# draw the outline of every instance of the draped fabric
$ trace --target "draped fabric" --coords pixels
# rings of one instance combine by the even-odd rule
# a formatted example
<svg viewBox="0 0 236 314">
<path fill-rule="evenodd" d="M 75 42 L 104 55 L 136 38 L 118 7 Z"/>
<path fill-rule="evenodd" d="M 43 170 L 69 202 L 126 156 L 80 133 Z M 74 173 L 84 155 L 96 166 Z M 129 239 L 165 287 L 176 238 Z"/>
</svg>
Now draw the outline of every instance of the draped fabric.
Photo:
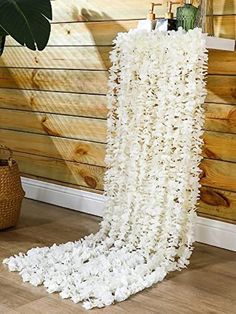
<svg viewBox="0 0 236 314">
<path fill-rule="evenodd" d="M 112 64 L 110 71 L 108 102 L 109 109 L 108 122 L 108 139 L 106 160 L 107 170 L 105 177 L 105 192 L 106 198 L 105 213 L 99 232 L 75 242 L 34 249 L 9 258 L 4 261 L 8 266 L 10 271 L 19 271 L 24 281 L 29 282 L 34 285 L 44 285 L 49 293 L 59 292 L 62 298 L 70 298 L 75 302 L 82 301 L 85 308 L 101 307 L 125 300 L 130 296 L 162 280 L 170 271 L 179 270 L 188 265 L 194 239 L 193 235 L 196 204 L 199 198 L 199 181 L 204 114 L 203 105 L 206 93 L 204 79 L 207 67 L 207 52 L 205 46 L 205 38 L 200 29 L 195 29 L 186 33 L 180 29 L 176 32 L 161 33 L 157 31 L 133 30 L 127 33 L 118 34 L 111 56 Z"/>
</svg>

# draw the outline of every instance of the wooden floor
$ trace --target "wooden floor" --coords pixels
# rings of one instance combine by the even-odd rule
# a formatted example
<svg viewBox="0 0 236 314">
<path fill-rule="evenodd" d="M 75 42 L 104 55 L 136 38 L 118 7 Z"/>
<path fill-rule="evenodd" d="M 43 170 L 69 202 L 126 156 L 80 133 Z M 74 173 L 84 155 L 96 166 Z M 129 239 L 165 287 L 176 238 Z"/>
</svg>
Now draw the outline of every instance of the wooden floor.
<svg viewBox="0 0 236 314">
<path fill-rule="evenodd" d="M 7 314 L 33 314 L 40 313 L 45 314 L 98 313 L 133 313 L 137 314 L 156 313 L 160 314 L 211 313 L 227 313 L 232 314 L 236 313 L 236 253 L 204 245 L 197 244 L 191 260 L 191 264 L 188 270 L 171 274 L 163 282 L 132 297 L 128 300 L 104 309 L 85 311 L 80 304 L 75 304 L 68 300 L 63 300 L 56 294 L 48 295 L 42 287 L 34 287 L 21 281 L 20 276 L 16 273 L 9 273 L 4 265 L 0 265 L 0 314 Z M 0 259 L 35 246 L 50 245 L 55 242 L 60 243 L 77 239 L 98 229 L 98 218 L 39 202 L 24 200 L 23 209 L 21 220 L 17 228 L 0 232 Z"/>
</svg>

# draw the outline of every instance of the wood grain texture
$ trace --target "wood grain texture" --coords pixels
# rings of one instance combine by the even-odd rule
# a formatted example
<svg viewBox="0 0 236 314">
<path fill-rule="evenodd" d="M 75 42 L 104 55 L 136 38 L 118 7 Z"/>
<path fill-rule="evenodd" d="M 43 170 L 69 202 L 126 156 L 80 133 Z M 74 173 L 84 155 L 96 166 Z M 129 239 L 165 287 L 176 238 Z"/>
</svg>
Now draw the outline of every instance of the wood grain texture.
<svg viewBox="0 0 236 314">
<path fill-rule="evenodd" d="M 64 47 L 51 46 L 46 48 L 44 51 L 40 52 L 36 51 L 32 51 L 24 47 L 9 47 L 5 50 L 3 55 L 0 59 L 0 67 L 21 67 L 44 68 L 61 69 L 59 68 L 68 69 L 80 69 L 89 70 L 93 69 L 102 70 L 107 70 L 111 65 L 109 58 L 109 54 L 113 47 L 101 47 L 97 46 L 81 47 L 70 47 L 72 46 Z M 211 74 L 236 74 L 236 52 L 209 50 L 209 67 L 208 72 Z"/>
<path fill-rule="evenodd" d="M 208 72 L 211 74 L 225 74 L 236 75 L 236 51 L 232 52 L 233 51 L 230 51 L 210 50 L 209 53 L 209 57 Z"/>
<path fill-rule="evenodd" d="M 103 179 L 105 168 L 96 166 L 81 164 L 81 163 L 65 161 L 46 157 L 29 154 L 19 153 L 17 151 L 14 155 L 19 164 L 20 171 L 23 173 L 30 174 L 43 178 L 47 178 L 61 182 L 69 183 L 94 189 L 103 190 Z"/>
<path fill-rule="evenodd" d="M 203 140 L 204 138 L 203 156 L 212 159 L 222 160 L 236 162 L 236 136 L 235 134 L 231 134 L 215 132 L 211 132 L 208 131 L 204 133 L 204 135 Z"/>
<path fill-rule="evenodd" d="M 74 116 L 82 116 L 106 119 L 107 115 L 107 101 L 106 96 L 100 95 L 77 94 L 58 92 L 48 92 L 29 90 L 7 89 L 1 87 L 0 94 L 0 108 L 23 110 L 35 112 L 62 114 Z M 205 103 L 206 119 L 205 128 L 208 130 L 235 133 L 236 127 L 236 116 L 235 111 L 236 107 L 232 105 L 212 103 Z"/>
<path fill-rule="evenodd" d="M 136 28 L 139 20 L 125 20 L 113 21 L 105 20 L 97 22 L 73 23 L 68 23 L 52 24 L 52 30 L 48 45 L 53 46 L 58 45 L 56 46 L 87 45 L 93 46 L 96 45 L 111 45 L 118 32 L 126 32 L 132 28 Z M 6 46 L 20 46 L 13 38 L 8 37 L 6 42 Z"/>
<path fill-rule="evenodd" d="M 235 223 L 236 221 L 236 193 L 228 191 L 221 190 L 207 187 L 202 187 L 201 190 L 201 198 L 200 203 L 198 207 L 198 214 L 203 215 L 209 217 L 213 217 L 219 219 L 230 221 Z"/>
<path fill-rule="evenodd" d="M 101 142 L 103 143 L 106 142 L 106 120 L 88 118 L 50 114 L 33 113 L 29 112 L 27 114 L 23 111 L 17 111 L 5 109 L 0 109 L 0 128 L 11 129 L 28 132 L 32 132 L 41 134 L 45 134 L 51 136 L 57 136 L 77 139 L 90 141 Z"/>
<path fill-rule="evenodd" d="M 189 269 L 170 274 L 163 282 L 153 286 L 153 287 L 135 295 L 130 299 L 103 309 L 93 309 L 91 313 L 96 314 L 104 313 L 109 314 L 149 314 L 160 313 L 187 314 L 216 313 L 233 314 L 236 310 L 235 294 L 236 284 L 236 253 L 197 243 L 196 242 Z M 55 243 L 62 243 L 78 240 L 88 234 L 98 232 L 100 218 L 50 205 L 24 199 L 21 218 L 17 228 L 1 232 L 0 239 L 0 250 L 1 258 L 5 258 L 20 251 L 24 252 L 35 246 L 49 246 Z M 0 281 L 1 289 L 0 310 L 4 314 L 71 314 L 88 313 L 80 304 L 75 304 L 69 300 L 63 300 L 56 294 L 48 294 L 43 287 L 34 287 L 23 282 L 18 273 L 9 273 L 5 265 L 0 264 Z"/>
<path fill-rule="evenodd" d="M 213 0 L 213 14 L 218 15 L 227 15 L 236 14 L 236 7 L 235 0 Z"/>
<path fill-rule="evenodd" d="M 211 103 L 207 103 L 204 105 L 205 109 L 205 128 L 206 130 L 223 132 L 228 133 L 236 133 L 236 106 L 234 105 L 222 104 Z"/>
<path fill-rule="evenodd" d="M 75 46 L 61 47 L 54 46 L 48 47 L 42 51 L 32 51 L 24 47 L 17 47 L 7 47 L 0 59 L 0 67 L 21 67 L 44 68 L 52 68 L 75 69 L 95 69 L 104 70 L 108 69 L 110 65 L 109 56 L 109 52 L 111 51 L 111 47 L 98 47 L 94 46 L 86 47 Z"/>
<path fill-rule="evenodd" d="M 116 20 L 118 21 L 106 20 L 103 21 L 95 22 L 66 23 L 52 24 L 52 32 L 48 44 L 50 46 L 55 46 L 88 45 L 92 46 L 96 45 L 111 45 L 118 32 L 126 32 L 131 29 L 137 28 L 138 22 L 140 20 Z M 213 20 L 214 30 L 214 35 L 219 37 L 226 38 L 230 38 L 235 39 L 236 26 L 236 15 L 231 15 L 229 16 L 214 16 Z M 10 37 L 8 37 L 6 42 L 6 46 L 20 46 L 15 40 Z M 212 23 L 208 17 L 207 24 Z"/>
<path fill-rule="evenodd" d="M 21 172 L 44 178 L 66 183 L 74 184 L 100 190 L 103 190 L 103 178 L 105 170 L 103 167 L 89 166 L 77 163 L 70 162 L 66 162 L 62 160 L 57 160 L 50 158 L 21 153 L 15 153 L 15 157 L 19 163 L 19 165 Z M 203 171 L 201 181 L 202 186 L 232 191 L 236 192 L 236 165 L 235 163 L 216 160 L 208 159 L 204 159 L 200 166 Z"/>
<path fill-rule="evenodd" d="M 1 88 L 0 91 L 0 108 L 4 108 L 22 110 L 37 112 L 54 113 L 64 114 L 77 116 L 81 116 L 101 118 L 105 119 L 107 115 L 107 101 L 106 96 L 100 95 L 79 94 L 74 93 L 56 92 L 49 92 L 30 90 L 9 89 Z"/>
<path fill-rule="evenodd" d="M 1 88 L 14 88 L 39 90 L 80 93 L 85 93 L 106 94 L 108 90 L 107 81 L 108 83 L 108 75 L 107 71 L 92 71 L 70 70 L 65 71 L 63 70 L 28 69 L 0 68 L 0 72 Z M 236 76 L 229 76 L 209 75 L 207 84 L 208 92 L 206 101 L 208 102 L 227 103 L 236 104 Z"/>
<path fill-rule="evenodd" d="M 117 0 L 112 2 L 108 0 L 67 0 L 66 2 L 62 0 L 57 0 L 52 2 L 54 15 L 53 20 L 55 22 L 76 21 L 99 20 L 112 20 L 141 18 L 145 18 L 147 14 L 150 2 L 149 0 Z M 234 0 L 213 0 L 213 13 L 218 15 L 231 14 L 236 14 L 236 6 Z M 166 11 L 166 0 L 163 0 L 164 5 L 157 8 L 156 11 L 157 16 L 163 17 Z M 194 4 L 200 3 L 198 0 L 194 0 Z"/>
<path fill-rule="evenodd" d="M 33 52 L 20 46 L 13 40 L 8 37 L 6 50 L 0 60 L 0 129 L 0 141 L 10 145 L 18 153 L 21 169 L 27 175 L 71 186 L 100 192 L 103 188 L 102 180 L 104 172 L 105 141 L 107 108 L 106 99 L 108 73 L 104 71 L 110 67 L 109 54 L 113 40 L 118 32 L 123 32 L 136 27 L 139 19 L 145 18 L 149 5 L 149 0 L 117 0 L 112 2 L 107 0 L 52 0 L 54 17 L 49 45 L 43 52 Z M 209 57 L 208 95 L 205 106 L 206 110 L 204 157 L 209 157 L 202 162 L 203 174 L 202 183 L 212 187 L 204 187 L 205 191 L 198 211 L 202 214 L 235 222 L 235 206 L 234 193 L 225 190 L 235 191 L 236 163 L 235 141 L 236 127 L 236 53 L 210 50 Z M 236 4 L 234 0 L 213 0 L 215 34 L 227 38 L 235 38 Z M 163 16 L 166 6 L 157 8 L 158 16 Z M 229 206 L 223 203 L 223 199 L 228 199 Z"/>
<path fill-rule="evenodd" d="M 27 135 L 33 139 L 33 136 L 37 137 L 37 134 L 41 134 L 50 136 L 48 144 L 54 145 L 56 151 L 57 147 L 61 148 L 60 153 L 67 150 L 67 148 L 63 146 L 61 142 L 57 143 L 57 137 L 70 138 L 87 141 L 88 149 L 94 143 L 90 143 L 91 140 L 93 142 L 106 143 L 106 122 L 105 120 L 58 115 L 54 114 L 28 113 L 27 114 L 23 111 L 17 111 L 4 109 L 0 109 L 0 127 L 5 129 L 4 134 L 8 137 L 6 130 L 10 130 L 21 131 L 20 133 L 16 132 L 9 132 L 12 139 L 15 137 L 16 143 L 18 138 L 22 138 Z M 204 135 L 204 140 L 205 144 L 203 154 L 204 156 L 209 158 L 236 162 L 236 135 L 216 132 L 206 131 Z M 78 151 L 82 157 L 88 158 L 87 154 L 86 143 L 78 143 L 78 147 L 82 147 Z M 68 159 L 68 150 L 65 154 L 66 158 L 62 153 L 62 159 Z M 33 133 L 37 133 L 24 135 L 22 132 Z M 211 124 L 208 119 L 208 127 L 211 128 Z M 99 147 L 105 151 L 105 145 Z M 95 165 L 96 163 L 94 154 L 92 154 Z M 38 140 L 42 141 L 42 137 L 38 136 Z M 73 149 L 77 151 L 76 145 Z M 37 151 L 35 147 L 32 151 Z M 99 163 L 101 160 L 98 155 Z M 101 155 L 105 156 L 105 152 Z M 40 151 L 42 154 L 42 147 Z M 84 150 L 82 148 L 84 144 Z"/>
<path fill-rule="evenodd" d="M 236 104 L 236 76 L 227 76 L 213 75 L 209 75 L 208 77 L 207 84 L 207 88 L 208 92 L 206 100 L 207 102 L 226 103 L 232 104 Z"/>
<path fill-rule="evenodd" d="M 69 70 L 66 71 L 62 70 L 21 69 L 7 68 L 0 68 L 0 75 L 1 87 L 8 88 L 31 89 L 35 90 L 39 90 L 69 92 L 86 93 L 105 94 L 107 91 L 107 85 L 108 75 L 107 71 L 91 71 Z"/>
<path fill-rule="evenodd" d="M 236 192 L 236 163 L 228 162 L 217 160 L 208 159 L 204 159 L 201 164 L 200 167 L 202 170 L 201 184 L 209 187 L 226 190 Z"/>
<path fill-rule="evenodd" d="M 236 39 L 236 15 L 231 15 L 227 16 L 214 16 L 213 24 L 214 26 L 214 35 L 218 37 L 226 38 L 231 39 Z"/>
<path fill-rule="evenodd" d="M 105 144 L 94 143 L 78 140 L 68 139 L 55 137 L 36 134 L 12 131 L 10 130 L 4 130 L 0 129 L 0 143 L 5 145 L 9 147 L 14 151 L 20 152 L 53 158 L 82 163 L 94 165 L 105 166 L 104 158 L 105 158 Z"/>
</svg>

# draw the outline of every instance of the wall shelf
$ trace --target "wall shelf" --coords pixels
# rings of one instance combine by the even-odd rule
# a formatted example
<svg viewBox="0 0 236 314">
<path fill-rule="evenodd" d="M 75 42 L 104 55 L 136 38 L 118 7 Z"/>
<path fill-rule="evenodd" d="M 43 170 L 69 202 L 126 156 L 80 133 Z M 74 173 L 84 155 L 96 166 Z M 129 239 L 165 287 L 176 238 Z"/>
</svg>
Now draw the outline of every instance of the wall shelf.
<svg viewBox="0 0 236 314">
<path fill-rule="evenodd" d="M 207 33 L 206 36 L 206 48 L 209 49 L 214 49 L 228 51 L 234 51 L 235 49 L 235 40 L 231 39 L 227 39 L 211 36 L 207 36 Z M 138 29 L 145 29 L 149 31 L 151 31 L 155 26 L 155 21 L 145 20 L 141 20 L 138 24 Z"/>
<path fill-rule="evenodd" d="M 231 39 L 227 39 L 216 37 L 211 36 L 207 36 L 206 39 L 206 45 L 208 49 L 213 49 L 229 51 L 234 51 L 235 49 L 235 40 Z"/>
</svg>

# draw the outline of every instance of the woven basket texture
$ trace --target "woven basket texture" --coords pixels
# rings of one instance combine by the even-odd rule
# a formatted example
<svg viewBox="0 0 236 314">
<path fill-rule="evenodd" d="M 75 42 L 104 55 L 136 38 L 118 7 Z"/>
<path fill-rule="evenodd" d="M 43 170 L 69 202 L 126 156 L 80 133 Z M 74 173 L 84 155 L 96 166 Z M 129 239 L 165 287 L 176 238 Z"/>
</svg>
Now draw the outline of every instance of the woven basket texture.
<svg viewBox="0 0 236 314">
<path fill-rule="evenodd" d="M 16 162 L 10 157 L 8 160 L 0 159 L 0 230 L 15 226 L 17 224 L 20 214 L 21 204 L 25 194 L 22 187 L 21 183 L 19 170 Z"/>
</svg>

